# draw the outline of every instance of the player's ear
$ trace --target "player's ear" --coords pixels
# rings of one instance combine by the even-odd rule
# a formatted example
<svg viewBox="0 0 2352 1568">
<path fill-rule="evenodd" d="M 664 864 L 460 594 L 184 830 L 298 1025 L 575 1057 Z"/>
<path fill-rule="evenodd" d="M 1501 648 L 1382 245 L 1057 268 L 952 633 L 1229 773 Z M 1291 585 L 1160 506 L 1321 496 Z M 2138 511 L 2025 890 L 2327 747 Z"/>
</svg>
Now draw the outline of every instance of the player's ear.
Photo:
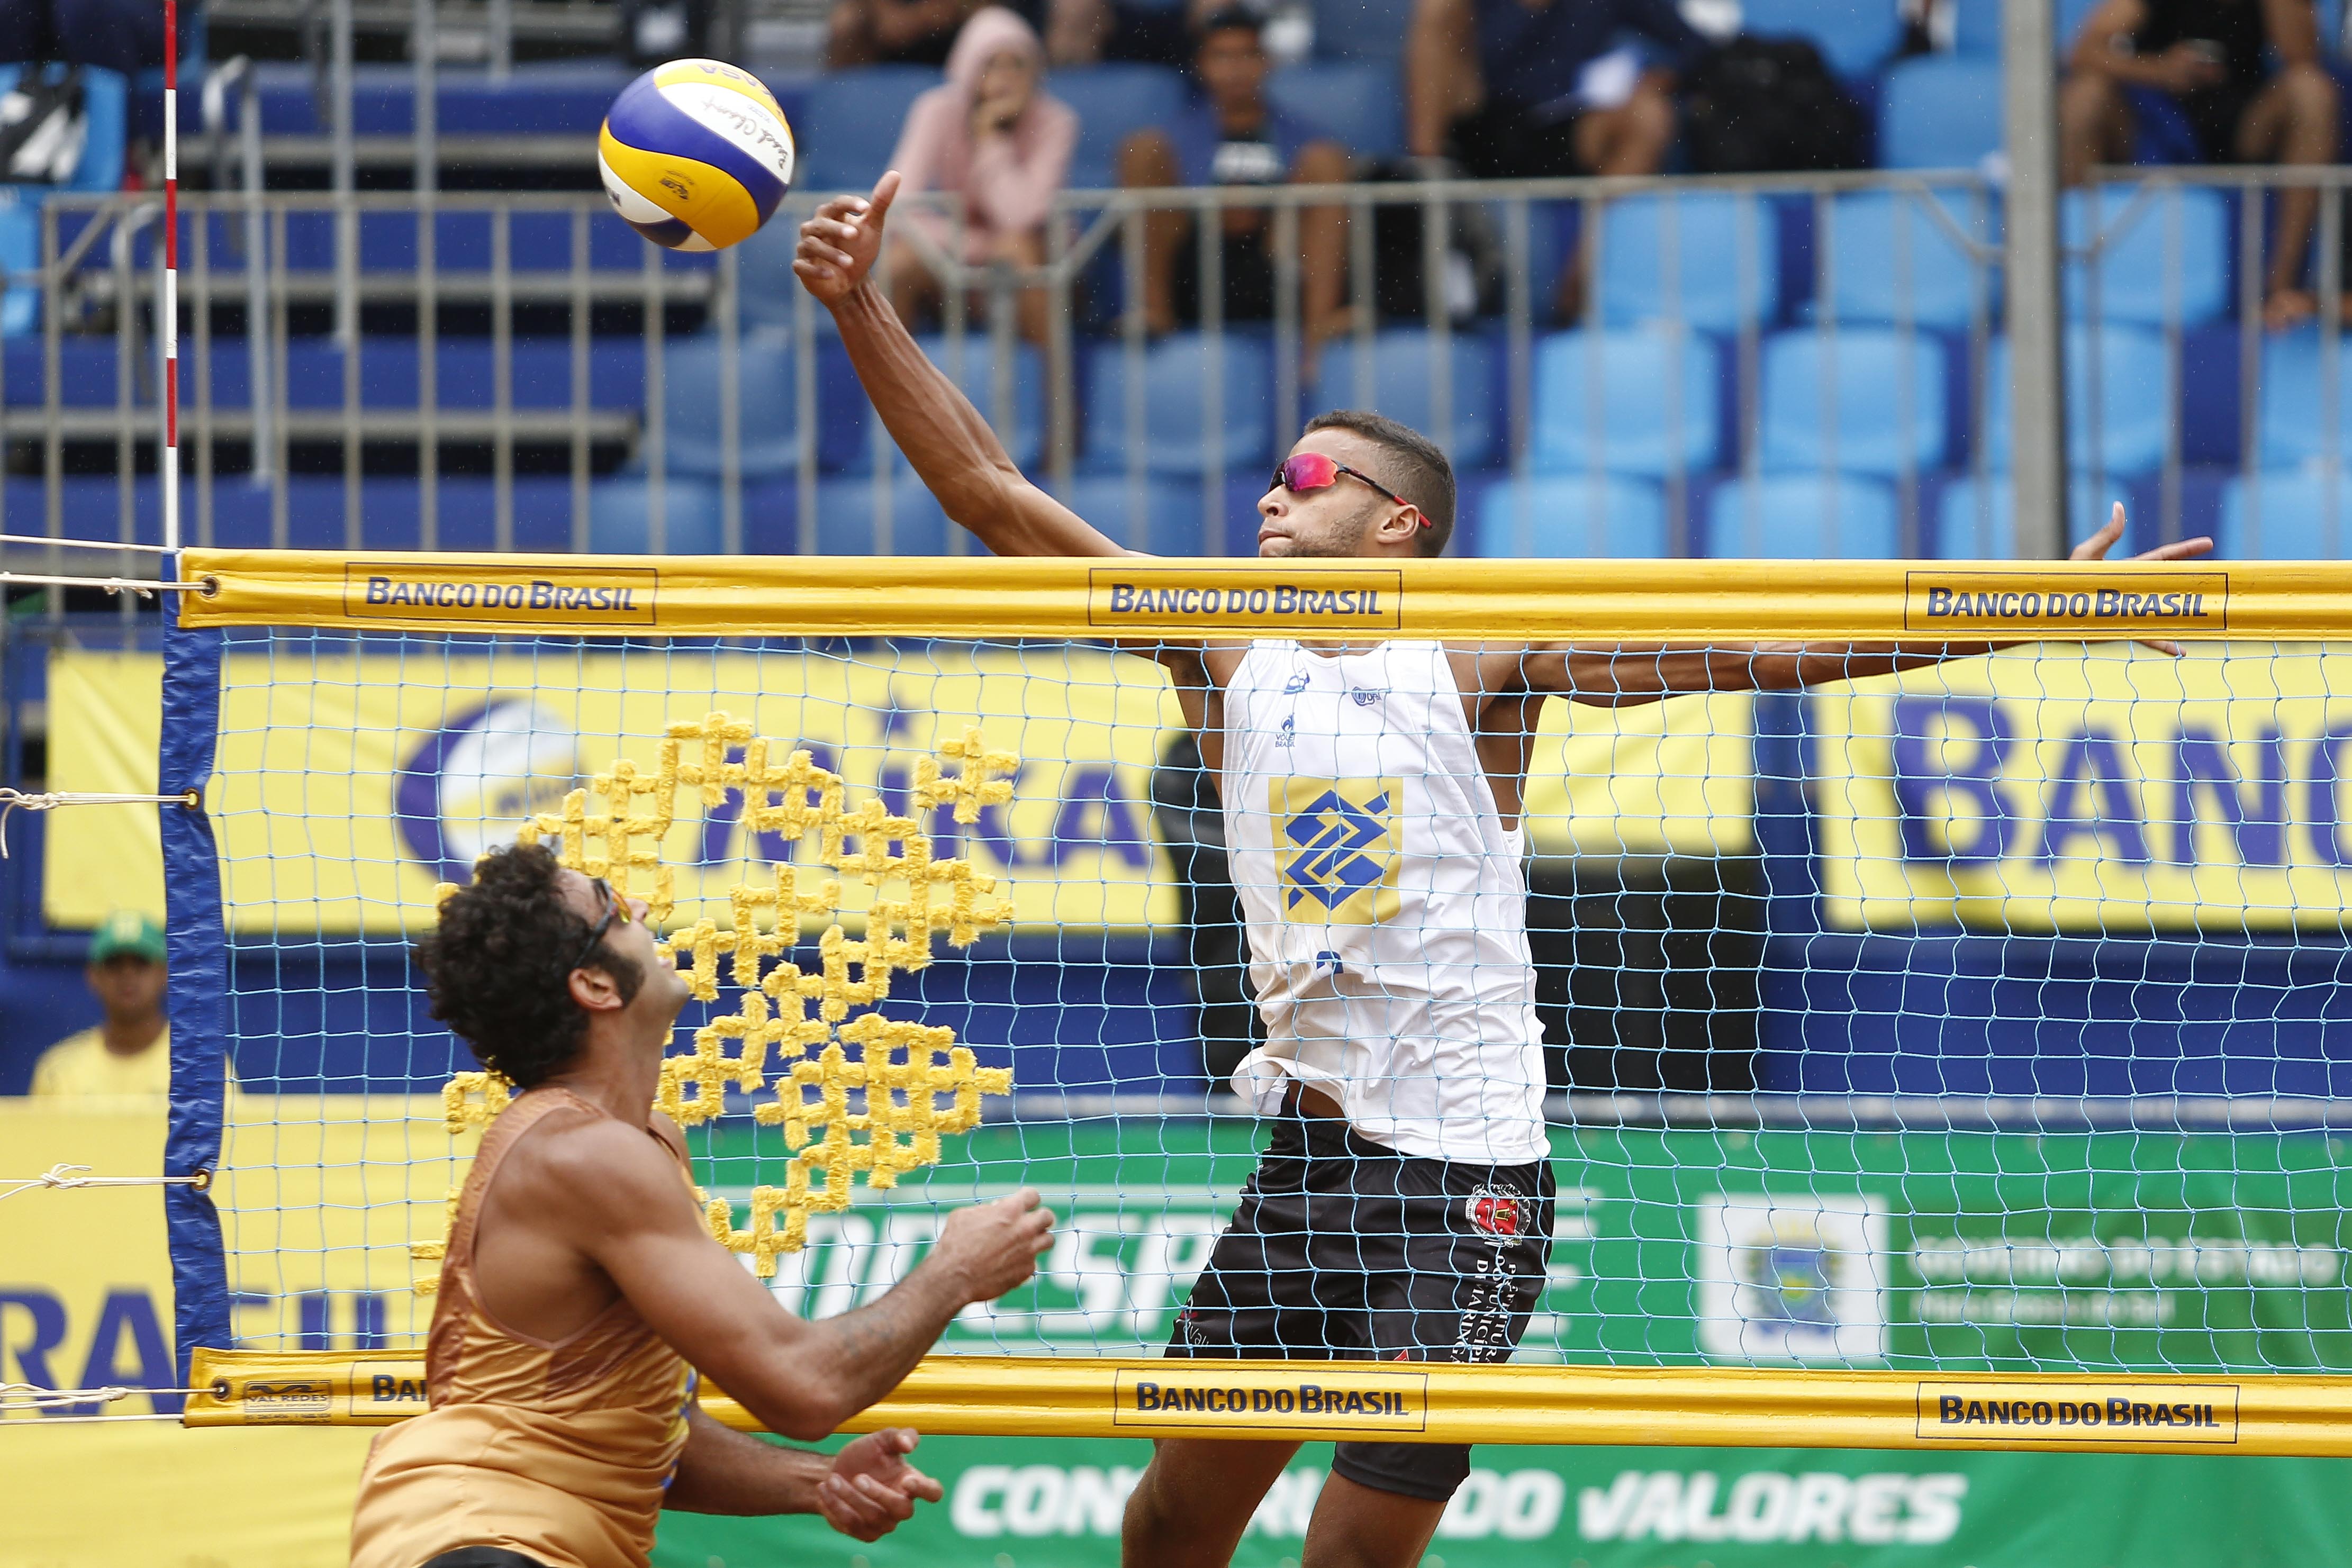
<svg viewBox="0 0 2352 1568">
<path fill-rule="evenodd" d="M 593 1012 L 617 1010 L 625 1006 L 618 986 L 609 973 L 601 967 L 573 968 L 567 978 L 572 999 L 585 1011 Z"/>
</svg>

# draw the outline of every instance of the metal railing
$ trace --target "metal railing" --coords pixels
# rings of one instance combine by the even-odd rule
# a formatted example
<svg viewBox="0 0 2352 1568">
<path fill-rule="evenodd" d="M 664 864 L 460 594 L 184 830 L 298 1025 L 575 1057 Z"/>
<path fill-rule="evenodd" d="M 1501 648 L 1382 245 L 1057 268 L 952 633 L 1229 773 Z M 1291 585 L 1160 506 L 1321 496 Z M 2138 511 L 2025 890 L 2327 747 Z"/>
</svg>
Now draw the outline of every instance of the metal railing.
<svg viewBox="0 0 2352 1568">
<path fill-rule="evenodd" d="M 1318 352 L 1349 359 L 1348 402 L 1377 404 L 1388 328 L 1420 329 L 1410 415 L 1444 446 L 1474 424 L 1498 429 L 1488 469 L 1517 482 L 1491 553 L 1609 549 L 1601 504 L 1614 477 L 1656 486 L 1669 554 L 1693 548 L 1702 509 L 1734 520 L 1727 544 L 1766 549 L 1765 479 L 1796 471 L 1821 476 L 1826 547 L 1851 549 L 1832 499 L 1853 471 L 1893 492 L 1902 553 L 1997 553 L 1990 376 L 1998 319 L 2000 191 L 1969 172 L 1869 172 L 1827 175 L 1070 192 L 1059 198 L 1040 267 L 962 265 L 952 228 L 944 246 L 899 224 L 938 282 L 941 362 L 960 378 L 975 352 L 992 367 L 974 401 L 1010 441 L 1028 417 L 1027 365 L 1041 380 L 1035 469 L 1065 495 L 1082 476 L 1127 480 L 1123 514 L 1096 519 L 1118 538 L 1148 543 L 1153 499 L 1199 485 L 1202 549 L 1222 549 L 1235 479 L 1297 430 Z M 684 329 L 699 366 L 715 360 L 716 395 L 677 402 L 715 418 L 715 455 L 689 476 L 719 495 L 719 549 L 743 549 L 746 504 L 790 505 L 792 546 L 816 550 L 820 504 L 840 514 L 835 478 L 866 474 L 871 549 L 893 551 L 905 473 L 879 421 L 866 417 L 863 454 L 820 447 L 835 398 L 855 399 L 818 309 L 788 274 L 791 232 L 822 197 L 796 193 L 753 243 L 701 259 L 637 245 L 635 263 L 597 265 L 617 220 L 593 193 L 284 193 L 261 190 L 249 75 L 206 96 L 215 161 L 244 186 L 183 197 L 184 444 L 191 448 L 190 538 L 215 539 L 216 499 L 233 486 L 266 492 L 268 542 L 288 543 L 298 480 L 341 476 L 342 544 L 362 545 L 365 479 L 405 468 L 419 483 L 419 543 L 438 548 L 444 461 L 471 455 L 490 480 L 494 548 L 515 549 L 519 473 L 567 481 L 569 547 L 587 548 L 594 488 L 623 465 L 645 492 L 645 548 L 665 550 L 679 472 L 667 380 Z M 2068 255 L 2082 340 L 2077 475 L 2103 497 L 2112 389 L 2102 384 L 2104 333 L 2155 332 L 2168 379 L 2161 460 L 2129 477 L 2154 500 L 2153 534 L 2176 538 L 2183 526 L 2188 464 L 2179 412 L 2187 373 L 2210 374 L 2216 330 L 2234 326 L 2239 457 L 2249 530 L 2260 529 L 2267 196 L 2295 184 L 2322 190 L 2315 256 L 2319 373 L 2312 453 L 2331 551 L 2339 535 L 2342 203 L 2352 170 L 2110 170 L 2118 184 Z M 155 202 L 128 194 L 44 203 L 38 272 L 5 281 L 40 290 L 37 404 L 9 390 L 29 363 L 24 339 L 0 362 L 0 448 L 18 483 L 0 491 L 0 533 L 131 538 L 154 427 Z M 1199 294 L 1198 460 L 1170 473 L 1142 301 L 1150 214 L 1186 214 Z M 1914 388 L 1961 390 L 1960 444 L 1901 439 L 1892 457 L 1856 458 L 1840 410 L 1841 337 L 1864 329 L 1895 350 L 1895 426 L 1918 424 Z M 1299 234 L 1310 213 L 1345 213 L 1346 329 L 1319 345 L 1307 332 Z M 1777 342 L 1813 339 L 1816 458 L 1792 471 L 1765 381 Z M 1274 280 L 1270 319 L 1226 319 L 1222 214 L 1262 211 Z M 1664 385 L 1629 384 L 1599 351 L 1604 333 L 1704 347 L 1720 372 L 1688 386 L 1680 351 L 1648 355 Z M 1646 398 L 1671 425 L 1668 457 L 1622 461 L 1627 432 L 1612 404 Z M 1447 292 L 1468 227 L 1492 238 L 1487 298 L 1465 314 Z M 1585 532 L 1535 514 L 1531 480 L 1586 480 Z M 1958 540 L 1935 538 L 1928 489 L 1972 477 L 1975 512 Z M 1920 305 L 1930 246 L 1964 267 L 1965 307 Z M 789 361 L 789 402 L 743 402 L 749 353 Z M 2191 289 L 2216 267 L 2234 276 L 2234 308 L 2195 320 Z M 374 386 L 373 360 L 408 352 L 416 365 L 413 402 Z M 1538 361 L 1554 339 L 1573 343 L 1578 388 L 1538 382 Z M 1421 309 L 1381 315 L 1382 275 L 1418 270 Z M 1889 241 L 1850 256 L 1864 198 L 1892 214 Z M 1580 313 L 1555 319 L 1551 275 L 1565 267 L 1582 277 Z M 1020 341 L 1018 294 L 1046 292 L 1043 342 Z M 66 505 L 95 475 L 113 482 L 113 517 Z M 519 355 L 534 375 L 561 365 L 564 396 L 518 395 Z M 1463 344 L 1500 371 L 1486 387 L 1454 385 Z M 2227 256 L 2194 253 L 2215 222 L 2210 191 L 2227 196 Z M 1084 370 L 1109 370 L 1112 344 L 1124 401 L 1114 413 Z M 115 396 L 95 402 L 74 372 L 110 361 Z M 481 380 L 448 397 L 442 360 L 470 361 Z M 1417 255 L 1381 236 L 1398 214 L 1419 221 Z M 2111 321 L 2106 294 L 2126 285 L 2139 301 L 2132 325 Z M 1693 250 L 1684 225 L 1731 235 L 1727 254 Z M 1681 427 L 1726 426 L 1715 450 L 1685 450 Z M 779 467 L 770 428 L 789 421 L 793 451 Z M 1225 434 L 1241 409 L 1264 409 L 1236 446 Z M 29 476 L 41 479 L 37 516 L 20 516 Z M 1859 291 L 1881 302 L 1864 318 L 1842 309 Z M 746 468 L 746 436 L 760 436 L 762 467 Z M 241 359 L 242 389 L 215 372 Z M 244 109 L 231 160 L 231 98 Z M 1918 377 L 1956 354 L 1963 370 Z"/>
</svg>

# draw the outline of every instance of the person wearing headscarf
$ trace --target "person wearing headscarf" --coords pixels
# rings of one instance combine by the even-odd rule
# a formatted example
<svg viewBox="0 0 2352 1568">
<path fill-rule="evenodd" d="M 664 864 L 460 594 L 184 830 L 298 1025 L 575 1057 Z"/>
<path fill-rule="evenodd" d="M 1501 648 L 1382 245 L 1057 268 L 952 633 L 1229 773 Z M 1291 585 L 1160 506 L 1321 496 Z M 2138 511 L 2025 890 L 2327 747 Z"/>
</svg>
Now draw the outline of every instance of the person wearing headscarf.
<svg viewBox="0 0 2352 1568">
<path fill-rule="evenodd" d="M 1066 181 L 1079 126 L 1074 110 L 1042 89 L 1045 57 L 1038 35 L 1017 14 L 992 5 L 975 13 L 961 32 L 947 61 L 947 82 L 922 94 L 910 107 L 893 161 L 908 196 L 943 193 L 948 202 L 911 202 L 911 214 L 940 247 L 972 265 L 1041 266 L 1045 257 L 1044 228 L 1055 196 Z M 925 313 L 940 294 L 940 282 L 912 246 L 895 246 L 887 267 L 891 298 L 903 318 Z M 1043 341 L 1047 301 L 1042 287 L 1023 290 L 1019 309 L 1024 335 Z"/>
</svg>

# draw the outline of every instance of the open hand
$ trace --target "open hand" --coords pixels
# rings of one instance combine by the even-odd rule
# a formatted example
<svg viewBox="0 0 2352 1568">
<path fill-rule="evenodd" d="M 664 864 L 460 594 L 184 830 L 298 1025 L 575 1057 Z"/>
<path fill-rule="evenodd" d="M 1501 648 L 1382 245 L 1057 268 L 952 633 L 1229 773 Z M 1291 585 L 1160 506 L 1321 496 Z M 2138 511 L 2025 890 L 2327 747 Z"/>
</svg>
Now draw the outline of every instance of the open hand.
<svg viewBox="0 0 2352 1568">
<path fill-rule="evenodd" d="M 887 214 L 900 189 L 901 175 L 890 170 L 879 179 L 870 197 L 837 196 L 826 202 L 801 227 L 793 269 L 811 293 L 821 303 L 832 308 L 849 296 L 866 277 L 879 255 Z"/>
<path fill-rule="evenodd" d="M 2121 502 L 2114 503 L 2108 521 L 2094 535 L 2074 546 L 2069 559 L 2076 563 L 2105 560 L 2108 550 L 2122 538 L 2126 524 L 2126 509 Z M 2206 535 L 2162 545 L 2130 559 L 2143 562 L 2162 562 L 2205 557 L 2214 549 L 2214 540 Z M 2143 645 L 2178 658 L 2183 651 L 2178 643 L 2163 641 L 2149 641 Z"/>
<path fill-rule="evenodd" d="M 861 1542 L 875 1542 L 912 1515 L 916 1500 L 940 1502 L 945 1494 L 940 1482 L 910 1466 L 903 1457 L 919 1446 L 919 1434 L 909 1427 L 890 1427 L 860 1437 L 844 1447 L 835 1458 L 831 1473 L 817 1485 L 818 1511 L 834 1529 Z"/>
<path fill-rule="evenodd" d="M 1035 1271 L 1037 1257 L 1052 1246 L 1053 1212 L 1041 1207 L 1039 1196 L 1034 1189 L 1024 1188 L 1007 1196 L 952 1211 L 946 1218 L 929 1261 L 956 1271 L 968 1301 L 992 1301 L 1028 1281 Z"/>
</svg>

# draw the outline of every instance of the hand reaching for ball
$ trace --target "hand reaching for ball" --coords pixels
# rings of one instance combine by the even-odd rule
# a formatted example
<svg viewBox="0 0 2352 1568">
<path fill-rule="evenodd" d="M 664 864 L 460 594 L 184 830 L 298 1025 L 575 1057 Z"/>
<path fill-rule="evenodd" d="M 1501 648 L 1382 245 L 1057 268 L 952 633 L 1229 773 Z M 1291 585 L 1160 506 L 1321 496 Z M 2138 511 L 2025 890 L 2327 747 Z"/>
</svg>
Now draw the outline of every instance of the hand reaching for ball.
<svg viewBox="0 0 2352 1568">
<path fill-rule="evenodd" d="M 793 268 L 811 295 L 829 308 L 840 304 L 864 282 L 878 257 L 887 214 L 900 188 L 900 174 L 891 170 L 877 182 L 870 197 L 837 196 L 822 204 L 814 216 L 802 225 Z"/>
</svg>

